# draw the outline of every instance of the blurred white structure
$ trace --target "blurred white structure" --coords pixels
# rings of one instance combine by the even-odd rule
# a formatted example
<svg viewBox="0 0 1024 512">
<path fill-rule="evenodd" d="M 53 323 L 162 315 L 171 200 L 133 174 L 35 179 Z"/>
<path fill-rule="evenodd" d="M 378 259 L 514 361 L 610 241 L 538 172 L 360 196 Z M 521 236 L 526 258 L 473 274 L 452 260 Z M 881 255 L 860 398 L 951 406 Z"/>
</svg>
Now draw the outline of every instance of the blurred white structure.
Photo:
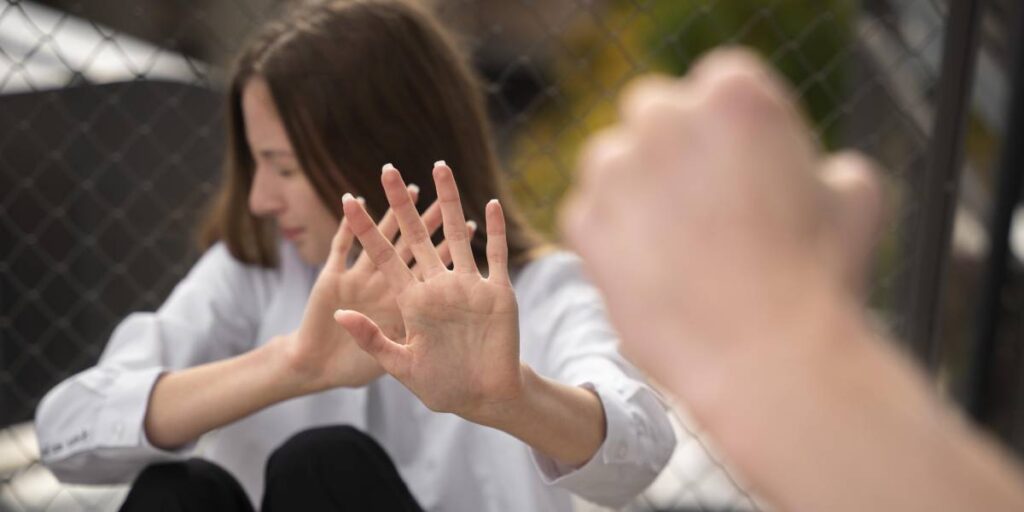
<svg viewBox="0 0 1024 512">
<path fill-rule="evenodd" d="M 129 81 L 137 79 L 174 81 L 194 83 L 206 77 L 208 67 L 204 64 L 132 37 L 124 35 L 90 21 L 33 2 L 22 1 L 14 3 L 5 3 L 0 9 L 0 94 L 57 89 L 83 83 L 104 83 Z"/>
</svg>

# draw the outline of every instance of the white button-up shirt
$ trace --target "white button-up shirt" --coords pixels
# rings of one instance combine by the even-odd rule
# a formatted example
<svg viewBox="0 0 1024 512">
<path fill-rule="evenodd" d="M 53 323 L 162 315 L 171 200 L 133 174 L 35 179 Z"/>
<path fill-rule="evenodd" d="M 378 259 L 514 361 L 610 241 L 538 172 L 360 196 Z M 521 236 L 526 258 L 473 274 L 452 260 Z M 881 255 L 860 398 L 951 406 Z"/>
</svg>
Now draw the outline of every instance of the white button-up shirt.
<svg viewBox="0 0 1024 512">
<path fill-rule="evenodd" d="M 267 269 L 244 265 L 231 257 L 224 245 L 216 245 L 203 256 L 157 312 L 131 314 L 117 328 L 97 365 L 66 380 L 43 398 L 35 422 L 43 461 L 62 481 L 78 483 L 128 482 L 148 464 L 197 455 L 219 464 L 238 479 L 254 503 L 261 502 L 264 466 L 271 452 L 292 435 L 318 425 L 349 424 L 368 432 L 385 448 L 418 502 L 428 510 L 463 511 L 571 511 L 570 492 L 604 506 L 621 506 L 651 483 L 670 458 L 675 441 L 663 403 L 617 350 L 617 337 L 607 320 L 600 294 L 584 277 L 577 257 L 564 252 L 552 253 L 531 262 L 512 276 L 520 313 L 520 358 L 542 376 L 594 390 L 602 401 L 606 419 L 606 439 L 592 459 L 580 468 L 564 467 L 503 432 L 471 423 L 453 415 L 432 412 L 390 375 L 360 389 L 336 389 L 279 403 L 203 436 L 197 445 L 170 452 L 151 446 L 142 426 L 151 390 L 159 374 L 233 356 L 297 328 L 318 270 L 304 263 L 290 244 L 281 244 L 279 268 Z"/>
</svg>

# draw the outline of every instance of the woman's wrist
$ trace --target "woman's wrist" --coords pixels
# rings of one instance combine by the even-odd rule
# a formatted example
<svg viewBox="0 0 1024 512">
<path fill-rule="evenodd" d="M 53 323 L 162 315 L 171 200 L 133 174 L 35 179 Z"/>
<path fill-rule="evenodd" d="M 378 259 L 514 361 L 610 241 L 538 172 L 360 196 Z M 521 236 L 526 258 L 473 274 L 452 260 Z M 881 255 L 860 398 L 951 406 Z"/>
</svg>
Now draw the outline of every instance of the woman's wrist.
<svg viewBox="0 0 1024 512">
<path fill-rule="evenodd" d="M 262 367 L 275 389 L 274 394 L 284 400 L 313 393 L 322 390 L 321 375 L 314 367 L 309 365 L 299 357 L 296 345 L 297 332 L 277 336 L 258 349 L 260 353 L 256 363 Z"/>
<path fill-rule="evenodd" d="M 319 340 L 305 339 L 300 338 L 303 334 L 301 330 L 272 339 L 267 348 L 275 354 L 270 358 L 269 364 L 282 388 L 291 397 L 301 396 L 341 387 L 348 388 L 364 387 L 381 376 L 384 372 L 378 363 L 368 354 L 363 351 L 348 336 L 334 336 Z"/>
<path fill-rule="evenodd" d="M 523 416 L 531 413 L 533 401 L 531 396 L 537 393 L 537 381 L 539 377 L 527 364 L 519 363 L 519 386 L 517 391 L 506 398 L 491 401 L 487 399 L 480 405 L 459 415 L 468 421 L 508 432 L 509 426 L 520 420 Z"/>
<path fill-rule="evenodd" d="M 521 440 L 539 452 L 568 466 L 580 466 L 589 461 L 604 441 L 606 430 L 604 411 L 600 398 L 593 392 L 581 387 L 567 385 L 542 377 L 525 364 L 520 364 L 522 384 L 521 392 L 513 399 L 491 404 L 473 416 L 463 416 L 470 421 L 503 431 Z"/>
<path fill-rule="evenodd" d="M 284 338 L 274 338 L 269 342 L 237 356 L 164 374 L 155 384 L 150 396 L 145 419 L 146 434 L 152 445 L 167 449 L 174 449 L 194 440 L 210 430 L 223 426 L 271 405 L 305 393 L 301 381 L 285 368 L 281 354 L 285 344 Z"/>
</svg>

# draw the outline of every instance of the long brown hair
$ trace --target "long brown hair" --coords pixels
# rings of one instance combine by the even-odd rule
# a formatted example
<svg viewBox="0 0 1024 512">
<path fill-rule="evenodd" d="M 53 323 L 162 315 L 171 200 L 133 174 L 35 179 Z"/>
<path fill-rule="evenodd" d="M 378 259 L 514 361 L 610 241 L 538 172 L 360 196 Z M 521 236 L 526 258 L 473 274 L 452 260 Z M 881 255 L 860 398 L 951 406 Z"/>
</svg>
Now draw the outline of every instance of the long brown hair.
<svg viewBox="0 0 1024 512">
<path fill-rule="evenodd" d="M 269 24 L 246 45 L 235 63 L 228 97 L 225 178 L 201 227 L 200 242 L 204 249 L 222 239 L 233 256 L 242 262 L 268 267 L 277 265 L 276 237 L 271 220 L 254 216 L 247 207 L 255 164 L 245 136 L 241 100 L 247 81 L 257 76 L 265 80 L 301 167 L 325 205 L 341 219 L 341 197 L 346 191 L 365 197 L 368 211 L 378 216 L 388 208 L 379 179 L 380 167 L 389 161 L 399 168 L 407 182 L 422 185 L 419 204 L 428 205 L 436 199 L 431 174 L 433 162 L 444 158 L 455 174 L 467 219 L 474 219 L 483 226 L 485 202 L 493 198 L 501 200 L 505 211 L 510 262 L 514 265 L 524 264 L 541 239 L 530 230 L 503 187 L 484 105 L 482 88 L 449 35 L 432 16 L 412 4 L 395 0 L 345 0 L 300 7 L 284 20 Z M 480 229 L 471 244 L 478 260 L 485 261 L 485 238 Z"/>
</svg>

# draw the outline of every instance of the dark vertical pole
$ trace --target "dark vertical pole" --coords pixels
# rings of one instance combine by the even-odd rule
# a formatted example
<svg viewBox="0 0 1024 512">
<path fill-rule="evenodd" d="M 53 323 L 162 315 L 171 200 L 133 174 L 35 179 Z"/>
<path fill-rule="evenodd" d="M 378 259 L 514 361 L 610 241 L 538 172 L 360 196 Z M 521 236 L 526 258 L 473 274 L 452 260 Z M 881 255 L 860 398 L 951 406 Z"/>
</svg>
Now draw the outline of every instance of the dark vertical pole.
<svg viewBox="0 0 1024 512">
<path fill-rule="evenodd" d="M 902 334 L 919 356 L 934 365 L 934 334 L 944 271 L 948 257 L 950 236 L 957 197 L 959 175 L 963 158 L 963 141 L 968 112 L 978 35 L 978 29 L 982 8 L 980 0 L 951 0 L 947 16 L 941 70 L 937 93 L 937 107 L 925 167 L 916 182 L 911 184 L 911 194 L 921 193 L 912 199 L 913 214 L 905 248 L 910 268 L 906 271 L 903 289 L 905 313 Z"/>
<path fill-rule="evenodd" d="M 1010 85 L 1009 115 L 1002 143 L 994 208 L 989 225 L 989 254 L 985 265 L 983 287 L 977 318 L 977 335 L 970 357 L 966 388 L 966 406 L 976 419 L 984 421 L 991 412 L 991 396 L 986 390 L 994 365 L 994 358 L 997 353 L 998 329 L 1002 310 L 1001 299 L 1008 280 L 1007 276 L 1011 259 L 1011 250 L 1009 242 L 1013 211 L 1024 195 L 1024 108 L 1024 33 L 1024 8 L 1017 8 L 1019 16 L 1014 27 L 1015 40 L 1014 53 L 1007 73 Z"/>
</svg>

